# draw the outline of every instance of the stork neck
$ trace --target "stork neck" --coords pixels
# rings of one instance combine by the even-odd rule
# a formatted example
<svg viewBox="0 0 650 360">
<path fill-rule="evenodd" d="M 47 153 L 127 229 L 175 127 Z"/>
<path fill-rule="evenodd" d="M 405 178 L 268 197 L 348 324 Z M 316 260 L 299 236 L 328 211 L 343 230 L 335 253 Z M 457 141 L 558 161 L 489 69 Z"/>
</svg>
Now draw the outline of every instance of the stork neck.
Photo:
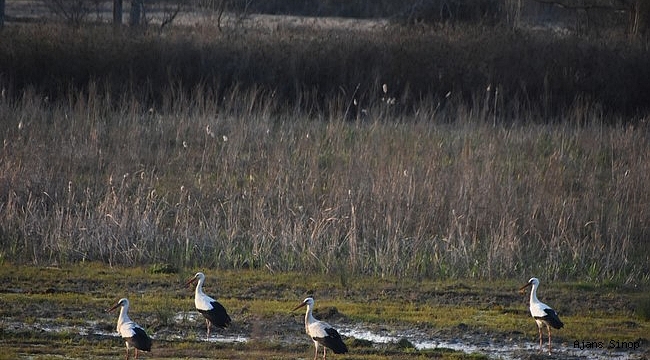
<svg viewBox="0 0 650 360">
<path fill-rule="evenodd" d="M 202 278 L 199 278 L 198 281 L 195 291 L 195 293 L 197 296 L 200 295 L 204 295 L 204 293 L 202 289 L 204 281 L 206 281 Z"/>
<path fill-rule="evenodd" d="M 539 301 L 536 294 L 538 285 L 533 283 L 530 296 L 530 301 L 531 303 L 535 303 L 539 302 Z"/>
<path fill-rule="evenodd" d="M 312 307 L 311 305 L 307 305 L 307 310 L 305 316 L 305 320 L 306 324 L 310 324 L 316 321 L 316 320 L 313 316 L 312 311 Z"/>
<path fill-rule="evenodd" d="M 120 312 L 118 320 L 118 327 L 122 324 L 130 321 L 130 319 L 128 316 L 128 306 L 122 306 L 120 310 Z"/>
</svg>

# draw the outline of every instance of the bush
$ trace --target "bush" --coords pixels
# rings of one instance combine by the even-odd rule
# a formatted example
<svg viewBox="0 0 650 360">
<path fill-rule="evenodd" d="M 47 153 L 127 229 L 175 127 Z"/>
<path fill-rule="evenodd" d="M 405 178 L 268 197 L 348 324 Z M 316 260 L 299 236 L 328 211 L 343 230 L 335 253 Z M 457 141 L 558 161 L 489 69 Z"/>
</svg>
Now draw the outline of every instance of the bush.
<svg viewBox="0 0 650 360">
<path fill-rule="evenodd" d="M 511 102 L 534 109 L 543 109 L 548 119 L 558 115 L 577 102 L 591 102 L 607 114 L 640 115 L 650 108 L 645 95 L 650 92 L 650 55 L 647 47 L 625 40 L 592 41 L 573 37 L 556 37 L 501 28 L 465 26 L 424 32 L 398 26 L 387 26 L 373 31 L 320 28 L 305 30 L 288 29 L 271 33 L 254 31 L 229 33 L 214 38 L 208 32 L 202 37 L 181 32 L 165 38 L 114 31 L 110 28 L 97 28 L 74 32 L 65 28 L 10 28 L 0 41 L 0 67 L 8 93 L 19 95 L 24 89 L 33 88 L 53 99 L 72 88 L 82 90 L 91 81 L 104 84 L 117 100 L 127 89 L 141 95 L 141 102 L 153 106 L 160 103 L 165 93 L 176 87 L 188 94 L 198 85 L 216 93 L 235 88 L 260 88 L 272 93 L 290 108 L 297 106 L 324 110 L 329 99 L 354 95 L 364 108 L 377 103 L 386 95 L 396 99 L 396 107 L 407 110 L 426 97 L 444 107 L 452 101 L 470 106 L 487 99 L 501 111 L 501 119 L 512 118 L 504 110 Z M 383 94 L 381 88 L 385 82 L 391 93 Z"/>
</svg>

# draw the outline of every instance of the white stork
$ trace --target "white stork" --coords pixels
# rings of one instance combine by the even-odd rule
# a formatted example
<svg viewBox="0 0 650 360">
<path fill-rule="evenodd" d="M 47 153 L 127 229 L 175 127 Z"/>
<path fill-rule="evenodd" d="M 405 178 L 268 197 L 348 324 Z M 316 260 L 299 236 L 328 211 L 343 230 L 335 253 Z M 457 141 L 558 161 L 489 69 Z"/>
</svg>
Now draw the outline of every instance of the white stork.
<svg viewBox="0 0 650 360">
<path fill-rule="evenodd" d="M 194 277 L 188 280 L 186 284 L 187 286 L 197 280 L 198 282 L 195 291 L 195 308 L 205 317 L 207 329 L 207 338 L 209 338 L 211 325 L 221 328 L 225 328 L 231 323 L 231 319 L 227 313 L 226 309 L 219 302 L 205 294 L 202 288 L 205 281 L 205 275 L 201 272 L 197 272 Z"/>
<path fill-rule="evenodd" d="M 523 292 L 526 287 L 532 286 L 530 297 L 530 313 L 535 320 L 538 327 L 540 347 L 540 351 L 542 351 L 543 342 L 542 339 L 542 326 L 546 325 L 548 336 L 548 349 L 551 354 L 551 327 L 558 329 L 562 328 L 564 325 L 555 310 L 538 300 L 537 295 L 537 289 L 539 286 L 539 279 L 534 277 L 529 280 L 527 284 L 520 288 L 520 292 Z"/>
<path fill-rule="evenodd" d="M 128 316 L 129 302 L 126 298 L 122 298 L 112 307 L 105 311 L 110 312 L 119 307 L 121 307 L 117 323 L 117 330 L 121 337 L 125 340 L 126 346 L 126 359 L 128 360 L 129 356 L 129 350 L 131 347 L 135 348 L 135 359 L 138 359 L 138 350 L 149 351 L 151 350 L 152 340 L 146 333 L 144 329 L 131 320 Z"/>
<path fill-rule="evenodd" d="M 318 356 L 318 350 L 319 344 L 323 346 L 323 359 L 326 359 L 326 351 L 328 347 L 336 354 L 341 354 L 349 352 L 346 346 L 337 330 L 327 323 L 316 319 L 313 317 L 312 312 L 314 304 L 314 299 L 311 297 L 307 297 L 301 304 L 295 307 L 292 311 L 294 311 L 304 306 L 307 306 L 305 318 L 305 325 L 306 333 L 314 340 L 315 350 L 314 360 L 316 360 Z"/>
</svg>

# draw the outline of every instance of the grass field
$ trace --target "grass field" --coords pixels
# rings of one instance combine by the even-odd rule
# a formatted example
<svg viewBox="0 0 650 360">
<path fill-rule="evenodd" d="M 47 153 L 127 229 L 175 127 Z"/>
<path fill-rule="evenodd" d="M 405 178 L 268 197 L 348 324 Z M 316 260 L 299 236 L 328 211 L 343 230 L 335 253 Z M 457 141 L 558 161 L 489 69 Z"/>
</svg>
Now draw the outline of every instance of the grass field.
<svg viewBox="0 0 650 360">
<path fill-rule="evenodd" d="M 144 358 L 205 358 L 242 359 L 251 357 L 269 359 L 310 358 L 313 349 L 302 324 L 303 313 L 289 311 L 310 293 L 316 297 L 316 315 L 341 329 L 354 324 L 378 333 L 391 328 L 391 336 L 417 341 L 419 336 L 440 341 L 456 341 L 473 345 L 481 343 L 512 350 L 507 354 L 521 358 L 535 359 L 536 349 L 520 348 L 525 344 L 535 344 L 537 334 L 535 325 L 527 310 L 528 294 L 519 294 L 516 289 L 528 280 L 491 282 L 457 281 L 420 281 L 365 277 L 350 278 L 346 286 L 328 276 L 293 273 L 274 274 L 267 271 L 216 271 L 205 269 L 207 277 L 205 291 L 224 304 L 235 322 L 229 329 L 215 331 L 216 338 L 241 337 L 248 341 L 236 343 L 206 342 L 204 322 L 187 314 L 193 312 L 193 291 L 183 283 L 194 274 L 188 270 L 170 274 L 154 273 L 151 267 L 120 268 L 96 263 L 62 267 L 17 266 L 5 263 L 0 268 L 0 280 L 5 286 L 0 294 L 3 358 L 25 358 L 48 359 L 63 356 L 67 358 L 109 358 L 122 355 L 124 349 L 114 330 L 117 315 L 103 312 L 122 296 L 131 300 L 131 318 L 145 327 L 155 338 L 154 352 Z M 557 309 L 566 325 L 564 329 L 554 332 L 554 345 L 558 358 L 571 358 L 574 341 L 639 342 L 641 348 L 621 353 L 634 359 L 648 353 L 648 313 L 641 310 L 644 302 L 648 306 L 647 288 L 607 285 L 597 286 L 581 283 L 543 282 L 538 296 Z M 470 355 L 442 348 L 417 351 L 404 343 L 371 343 L 362 339 L 346 338 L 351 354 L 332 358 L 351 359 L 407 359 L 418 358 L 471 359 L 486 358 L 479 352 Z M 593 352 L 591 358 L 602 356 L 602 352 Z"/>
</svg>

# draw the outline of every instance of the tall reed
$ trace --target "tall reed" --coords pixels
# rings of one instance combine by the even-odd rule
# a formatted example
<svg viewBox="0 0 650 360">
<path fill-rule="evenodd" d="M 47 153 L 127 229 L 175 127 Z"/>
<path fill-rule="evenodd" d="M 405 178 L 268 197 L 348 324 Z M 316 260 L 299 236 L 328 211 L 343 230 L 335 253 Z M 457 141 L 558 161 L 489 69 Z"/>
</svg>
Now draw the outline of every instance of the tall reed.
<svg viewBox="0 0 650 360">
<path fill-rule="evenodd" d="M 390 110 L 384 102 L 365 108 L 360 119 L 346 119 L 348 101 L 334 98 L 327 114 L 288 110 L 262 87 L 217 94 L 198 85 L 189 97 L 170 88 L 158 109 L 143 105 L 136 94 L 124 94 L 118 105 L 103 85 L 89 84 L 87 93 L 69 92 L 63 101 L 51 102 L 36 92 L 26 91 L 20 99 L 0 101 L 0 123 L 3 145 L 0 155 L 0 258 L 4 261 L 43 263 L 93 261 L 128 265 L 168 261 L 179 266 L 244 267 L 353 274 L 426 277 L 525 277 L 533 274 L 547 278 L 631 281 L 648 281 L 649 253 L 644 243 L 648 235 L 650 193 L 646 189 L 650 174 L 648 131 L 645 126 L 611 125 L 587 105 L 577 105 L 560 124 L 540 124 L 533 120 L 540 114 L 520 113 L 518 123 L 495 125 L 490 111 L 450 105 L 443 111 L 431 101 L 422 101 L 415 112 L 404 114 Z"/>
</svg>

